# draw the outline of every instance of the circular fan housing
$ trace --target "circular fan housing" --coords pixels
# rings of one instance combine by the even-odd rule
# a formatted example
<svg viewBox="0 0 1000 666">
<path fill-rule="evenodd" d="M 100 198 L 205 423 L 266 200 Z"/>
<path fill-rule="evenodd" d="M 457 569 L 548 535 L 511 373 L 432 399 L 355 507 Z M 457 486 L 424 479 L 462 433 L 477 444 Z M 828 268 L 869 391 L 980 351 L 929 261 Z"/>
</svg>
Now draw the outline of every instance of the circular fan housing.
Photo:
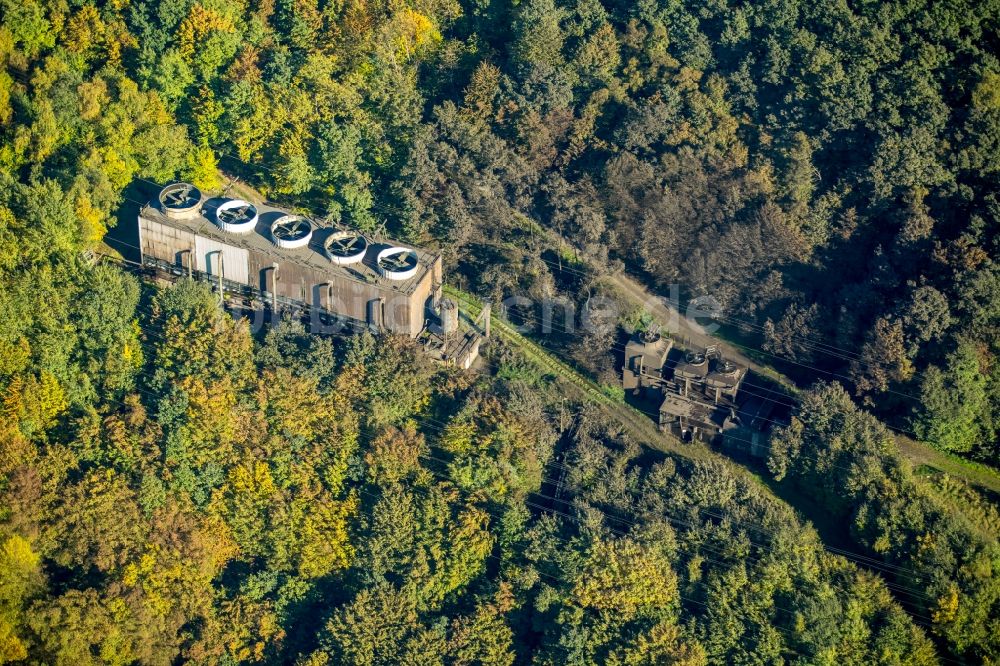
<svg viewBox="0 0 1000 666">
<path fill-rule="evenodd" d="M 259 218 L 258 211 L 254 205 L 242 200 L 234 199 L 222 203 L 216 210 L 216 220 L 219 227 L 228 233 L 243 234 L 248 233 L 254 230 Z"/>
<path fill-rule="evenodd" d="M 313 225 L 307 218 L 297 215 L 285 215 L 272 222 L 270 229 L 271 238 L 279 248 L 292 249 L 306 247 L 311 240 L 313 232 Z"/>
<path fill-rule="evenodd" d="M 717 362 L 716 371 L 723 374 L 734 374 L 737 368 L 735 364 L 725 358 Z"/>
<path fill-rule="evenodd" d="M 418 269 L 418 259 L 415 250 L 403 247 L 389 247 L 379 252 L 376 261 L 379 272 L 383 277 L 392 280 L 404 280 L 413 277 Z"/>
<path fill-rule="evenodd" d="M 704 353 L 698 352 L 688 352 L 685 357 L 685 362 L 691 365 L 699 366 L 705 363 L 706 357 Z"/>
<path fill-rule="evenodd" d="M 335 232 L 327 238 L 323 245 L 325 254 L 335 265 L 348 265 L 357 263 L 362 261 L 368 249 L 368 241 L 362 234 L 349 231 Z"/>
<path fill-rule="evenodd" d="M 170 217 L 183 217 L 191 215 L 199 209 L 202 197 L 200 190 L 191 184 L 181 182 L 168 185 L 162 189 L 159 195 L 159 202 L 162 210 Z"/>
<path fill-rule="evenodd" d="M 641 333 L 641 338 L 644 343 L 650 344 L 658 342 L 661 338 L 661 334 L 657 331 L 651 330 L 646 330 Z"/>
</svg>

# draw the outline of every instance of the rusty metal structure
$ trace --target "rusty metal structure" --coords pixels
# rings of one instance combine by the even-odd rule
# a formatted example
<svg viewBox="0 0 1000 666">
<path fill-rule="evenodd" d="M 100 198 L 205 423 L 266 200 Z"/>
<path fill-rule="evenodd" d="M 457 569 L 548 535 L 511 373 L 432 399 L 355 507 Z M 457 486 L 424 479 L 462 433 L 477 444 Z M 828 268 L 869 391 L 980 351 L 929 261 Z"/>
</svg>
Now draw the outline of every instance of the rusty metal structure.
<svg viewBox="0 0 1000 666">
<path fill-rule="evenodd" d="M 716 347 L 686 351 L 674 348 L 672 341 L 654 331 L 636 333 L 626 345 L 623 372 L 623 388 L 634 397 L 657 406 L 658 427 L 684 440 L 695 438 L 710 442 L 722 442 L 727 436 L 734 442 L 750 443 L 749 448 L 737 443 L 737 448 L 745 448 L 750 455 L 760 456 L 765 434 L 771 423 L 770 417 L 777 403 L 755 395 L 740 395 L 740 389 L 749 369 L 724 357 Z"/>
</svg>

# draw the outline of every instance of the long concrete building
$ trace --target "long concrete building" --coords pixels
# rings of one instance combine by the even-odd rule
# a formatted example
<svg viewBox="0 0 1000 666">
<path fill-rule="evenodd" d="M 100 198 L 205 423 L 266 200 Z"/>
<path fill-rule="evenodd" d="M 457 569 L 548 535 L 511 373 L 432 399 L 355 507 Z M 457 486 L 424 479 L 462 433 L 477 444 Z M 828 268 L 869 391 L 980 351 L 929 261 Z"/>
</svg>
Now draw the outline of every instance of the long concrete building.
<svg viewBox="0 0 1000 666">
<path fill-rule="evenodd" d="M 143 263 L 176 271 L 189 271 L 223 279 L 227 285 L 237 284 L 260 296 L 263 302 L 286 300 L 318 308 L 349 320 L 353 324 L 415 337 L 421 334 L 440 301 L 443 281 L 441 256 L 437 253 L 392 242 L 374 242 L 359 233 L 320 227 L 307 218 L 271 207 L 234 199 L 206 198 L 190 184 L 178 183 L 163 188 L 157 199 L 142 207 L 138 216 L 139 244 Z"/>
</svg>

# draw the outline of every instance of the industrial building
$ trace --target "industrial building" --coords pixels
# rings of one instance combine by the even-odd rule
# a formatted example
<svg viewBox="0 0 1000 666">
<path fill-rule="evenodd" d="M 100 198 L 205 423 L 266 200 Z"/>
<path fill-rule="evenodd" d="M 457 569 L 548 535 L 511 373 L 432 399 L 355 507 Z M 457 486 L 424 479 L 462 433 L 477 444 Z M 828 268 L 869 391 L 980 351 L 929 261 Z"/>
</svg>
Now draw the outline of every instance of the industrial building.
<svg viewBox="0 0 1000 666">
<path fill-rule="evenodd" d="M 744 449 L 751 455 L 760 456 L 764 440 L 776 403 L 756 395 L 740 395 L 740 389 L 749 369 L 726 358 L 714 346 L 700 351 L 684 351 L 674 348 L 672 341 L 654 330 L 635 334 L 626 345 L 623 372 L 623 388 L 635 398 L 656 405 L 659 428 L 685 440 L 695 438 L 710 442 L 722 442 L 727 436 L 736 448 Z"/>
<path fill-rule="evenodd" d="M 138 217 L 138 236 L 142 265 L 179 275 L 186 273 L 218 282 L 220 291 L 239 292 L 275 313 L 284 307 L 303 308 L 335 317 L 354 330 L 368 329 L 421 338 L 438 357 L 468 368 L 478 353 L 481 335 L 477 330 L 459 331 L 457 312 L 442 297 L 443 278 L 441 254 L 389 241 L 377 242 L 356 231 L 322 227 L 309 218 L 271 207 L 237 199 L 205 198 L 197 188 L 184 182 L 165 186 L 156 199 L 141 208 Z"/>
</svg>

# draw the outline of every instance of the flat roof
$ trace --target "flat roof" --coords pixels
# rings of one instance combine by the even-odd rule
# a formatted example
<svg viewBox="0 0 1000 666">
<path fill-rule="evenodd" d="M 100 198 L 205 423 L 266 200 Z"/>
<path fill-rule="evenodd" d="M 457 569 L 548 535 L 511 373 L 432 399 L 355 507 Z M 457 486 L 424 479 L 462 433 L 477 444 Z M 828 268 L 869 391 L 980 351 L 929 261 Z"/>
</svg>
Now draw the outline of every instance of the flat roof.
<svg viewBox="0 0 1000 666">
<path fill-rule="evenodd" d="M 370 239 L 368 249 L 362 261 L 351 265 L 338 265 L 329 260 L 323 253 L 323 243 L 329 236 L 343 229 L 319 226 L 313 219 L 313 235 L 308 247 L 293 249 L 277 247 L 270 238 L 270 227 L 275 220 L 291 213 L 265 204 L 252 204 L 257 208 L 259 219 L 253 232 L 242 234 L 224 232 L 215 222 L 215 210 L 230 198 L 214 197 L 204 201 L 199 211 L 187 217 L 169 217 L 160 210 L 158 202 L 151 201 L 140 209 L 140 216 L 172 228 L 190 232 L 213 241 L 271 256 L 280 264 L 288 262 L 338 278 L 350 280 L 410 295 L 425 278 L 441 254 L 390 240 L 375 242 Z M 419 266 L 414 276 L 404 280 L 392 280 L 381 276 L 377 269 L 376 258 L 379 251 L 394 246 L 406 247 L 416 253 Z"/>
<path fill-rule="evenodd" d="M 688 418 L 704 424 L 709 424 L 719 428 L 725 420 L 729 406 L 723 404 L 717 405 L 709 404 L 680 395 L 668 393 L 664 395 L 664 399 L 659 408 L 660 413 L 664 413 L 674 416 Z"/>
<path fill-rule="evenodd" d="M 637 354 L 641 356 L 643 365 L 648 374 L 659 374 L 673 345 L 672 340 L 662 337 L 650 342 L 642 340 L 640 336 L 634 334 L 627 343 L 626 354 L 631 357 Z"/>
<path fill-rule="evenodd" d="M 674 370 L 675 376 L 704 382 L 713 381 L 720 382 L 728 386 L 739 382 L 749 369 L 741 364 L 725 359 L 735 367 L 731 375 L 718 372 L 718 364 L 720 359 L 712 358 L 707 358 L 701 364 L 694 364 L 687 361 L 686 357 L 681 357 L 685 360 L 678 362 Z"/>
</svg>

